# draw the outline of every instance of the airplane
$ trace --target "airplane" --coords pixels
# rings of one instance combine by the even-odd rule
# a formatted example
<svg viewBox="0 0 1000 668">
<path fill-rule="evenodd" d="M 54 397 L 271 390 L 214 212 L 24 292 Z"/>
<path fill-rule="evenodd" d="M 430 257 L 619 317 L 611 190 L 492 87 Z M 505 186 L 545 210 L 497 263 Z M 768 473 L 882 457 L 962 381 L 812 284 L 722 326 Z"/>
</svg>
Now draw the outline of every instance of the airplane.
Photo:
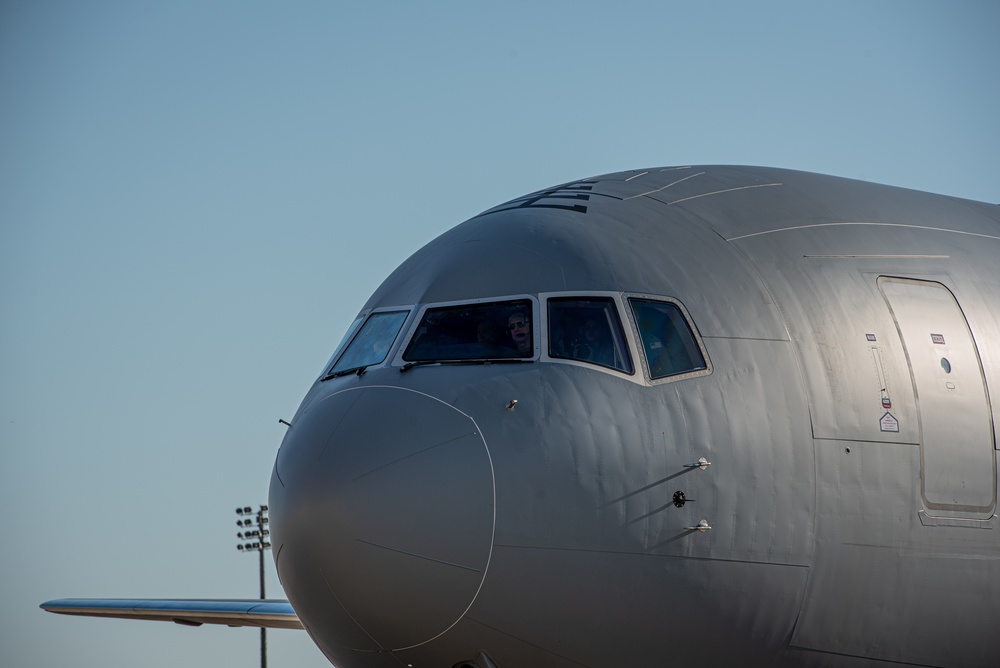
<svg viewBox="0 0 1000 668">
<path fill-rule="evenodd" d="M 493 207 L 439 236 L 406 260 L 375 290 L 303 400 L 277 452 L 269 494 L 274 562 L 289 601 L 134 601 L 62 599 L 41 606 L 59 613 L 303 629 L 339 668 L 609 668 L 632 665 L 706 666 L 1000 666 L 1000 521 L 997 516 L 996 434 L 1000 388 L 1000 206 L 831 176 L 765 167 L 692 165 L 627 171 L 568 182 Z"/>
</svg>

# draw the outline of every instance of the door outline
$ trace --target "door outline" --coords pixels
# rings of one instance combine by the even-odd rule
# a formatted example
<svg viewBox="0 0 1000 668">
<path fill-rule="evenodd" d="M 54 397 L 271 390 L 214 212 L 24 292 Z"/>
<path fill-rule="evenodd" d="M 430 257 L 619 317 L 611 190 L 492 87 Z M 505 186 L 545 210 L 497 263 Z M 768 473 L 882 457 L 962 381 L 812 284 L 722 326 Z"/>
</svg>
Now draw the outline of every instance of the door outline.
<svg viewBox="0 0 1000 668">
<path fill-rule="evenodd" d="M 924 510 L 938 516 L 991 516 L 996 507 L 996 435 L 988 386 L 977 344 L 960 303 L 951 289 L 939 281 L 880 275 L 877 284 L 892 317 L 905 357 L 916 404 L 920 454 L 920 495 Z M 942 439 L 942 416 L 946 402 L 972 412 L 970 425 L 983 432 L 978 439 L 986 442 L 979 446 L 974 434 L 966 443 L 960 438 Z M 975 373 L 969 370 L 958 384 L 941 379 L 940 383 L 963 399 L 939 399 L 943 394 L 929 371 L 931 349 L 941 346 L 933 351 L 944 374 L 951 374 L 950 357 L 955 354 L 975 359 Z M 964 491 L 968 482 L 978 476 L 979 484 L 970 485 L 981 500 L 986 494 L 985 475 L 975 469 L 985 465 L 987 455 L 990 460 L 988 504 L 945 502 L 935 497 L 959 487 Z M 926 305 L 927 311 L 935 315 L 950 316 L 950 336 L 930 332 L 925 319 L 916 326 L 913 321 L 913 305 L 918 301 Z M 888 283 L 922 291 L 917 297 L 899 293 L 890 298 Z M 963 428 L 944 429 L 948 434 L 962 434 Z M 977 421 L 985 417 L 986 429 Z M 938 310 L 933 312 L 935 297 L 938 301 Z M 943 328 L 943 324 L 934 324 L 931 328 Z M 978 377 L 979 385 L 971 381 Z M 959 452 L 964 445 L 966 452 Z"/>
</svg>

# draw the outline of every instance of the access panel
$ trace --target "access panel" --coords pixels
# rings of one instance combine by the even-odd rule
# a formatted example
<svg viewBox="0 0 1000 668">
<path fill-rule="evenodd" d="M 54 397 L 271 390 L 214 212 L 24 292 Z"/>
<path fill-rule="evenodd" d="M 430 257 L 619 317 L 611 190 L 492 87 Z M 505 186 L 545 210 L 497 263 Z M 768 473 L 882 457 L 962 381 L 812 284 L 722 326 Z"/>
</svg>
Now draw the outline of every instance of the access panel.
<svg viewBox="0 0 1000 668">
<path fill-rule="evenodd" d="M 890 308 L 905 350 L 917 401 L 920 430 L 922 500 L 930 515 L 939 510 L 948 513 L 986 513 L 993 511 L 996 495 L 995 482 L 994 433 L 988 393 L 978 352 L 966 319 L 955 297 L 947 287 L 937 282 L 881 276 L 878 284 Z"/>
</svg>

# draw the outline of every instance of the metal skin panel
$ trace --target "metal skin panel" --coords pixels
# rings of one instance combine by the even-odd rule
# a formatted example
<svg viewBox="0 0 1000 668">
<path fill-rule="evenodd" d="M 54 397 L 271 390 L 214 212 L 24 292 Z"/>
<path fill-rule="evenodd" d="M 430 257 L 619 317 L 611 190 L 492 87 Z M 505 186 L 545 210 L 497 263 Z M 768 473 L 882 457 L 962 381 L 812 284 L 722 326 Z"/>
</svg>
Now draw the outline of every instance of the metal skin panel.
<svg viewBox="0 0 1000 668">
<path fill-rule="evenodd" d="M 902 664 L 957 668 L 995 665 L 1000 645 L 996 638 L 997 586 L 1000 576 L 997 531 L 1000 527 L 997 516 L 986 522 L 946 525 L 925 524 L 913 507 L 920 494 L 920 456 L 918 448 L 905 445 L 825 440 L 817 442 L 817 546 L 810 571 L 809 589 L 790 644 L 807 650 L 873 657 Z"/>
<path fill-rule="evenodd" d="M 447 631 L 464 614 L 482 585 L 493 542 L 493 474 L 488 451 L 476 423 L 468 415 L 425 393 L 377 384 L 351 387 L 334 379 L 325 386 L 339 389 L 312 406 L 288 431 L 280 461 L 281 481 L 270 493 L 275 503 L 288 507 L 284 492 L 293 493 L 300 510 L 295 518 L 285 517 L 286 527 L 299 525 L 283 535 L 277 567 L 283 585 L 298 594 L 294 604 L 309 617 L 304 624 L 336 663 L 349 651 L 378 652 L 424 643 Z M 325 442 L 320 450 L 296 447 L 299 437 L 308 445 Z M 422 610 L 418 621 L 408 615 L 415 606 Z M 392 601 L 395 615 L 383 609 L 386 601 Z M 397 370 L 371 375 L 398 376 Z"/>
<path fill-rule="evenodd" d="M 911 374 L 919 400 L 921 435 L 921 495 L 927 509 L 991 515 L 996 501 L 996 483 L 994 433 L 980 360 L 967 323 L 952 293 L 940 283 L 889 278 L 879 279 L 879 285 L 891 308 L 907 353 Z"/>
<path fill-rule="evenodd" d="M 657 557 L 636 553 L 629 554 L 497 546 L 494 577 L 481 594 L 480 612 L 470 611 L 469 620 L 506 633 L 573 662 L 569 665 L 600 666 L 662 665 L 692 666 L 777 665 L 773 648 L 787 641 L 786 631 L 793 625 L 809 568 L 756 562 Z M 549 665 L 541 662 L 521 662 L 517 654 L 489 651 L 498 665 Z M 510 587 L 511 582 L 533 582 L 532 587 Z"/>
<path fill-rule="evenodd" d="M 624 199 L 625 178 L 615 175 L 595 185 L 585 201 L 586 212 L 542 208 L 546 201 L 562 207 L 561 199 L 541 200 L 532 206 L 488 211 L 448 231 L 410 257 L 386 279 L 364 307 L 419 304 L 552 291 L 604 290 L 673 296 L 684 295 L 683 301 L 703 335 L 787 340 L 787 333 L 768 297 L 745 264 L 703 221 L 648 198 Z M 662 239 L 663 245 L 649 242 Z"/>
<path fill-rule="evenodd" d="M 962 295 L 963 310 L 980 352 L 987 385 L 1000 384 L 1000 370 L 997 365 L 1000 324 L 994 303 L 996 274 L 989 271 L 954 271 L 965 264 L 988 267 L 1000 249 L 999 241 L 959 233 L 881 225 L 844 224 L 816 226 L 745 237 L 732 242 L 762 272 L 766 272 L 768 288 L 775 296 L 799 350 L 810 395 L 814 435 L 818 438 L 837 438 L 918 444 L 919 436 L 916 406 L 906 355 L 891 314 L 876 284 L 880 276 L 901 276 L 943 282 Z M 888 409 L 898 421 L 898 432 L 880 430 L 879 419 Z M 891 408 L 882 409 L 879 376 L 888 389 Z M 881 368 L 876 366 L 872 349 L 877 347 Z M 1000 406 L 991 406 L 995 423 Z"/>
</svg>

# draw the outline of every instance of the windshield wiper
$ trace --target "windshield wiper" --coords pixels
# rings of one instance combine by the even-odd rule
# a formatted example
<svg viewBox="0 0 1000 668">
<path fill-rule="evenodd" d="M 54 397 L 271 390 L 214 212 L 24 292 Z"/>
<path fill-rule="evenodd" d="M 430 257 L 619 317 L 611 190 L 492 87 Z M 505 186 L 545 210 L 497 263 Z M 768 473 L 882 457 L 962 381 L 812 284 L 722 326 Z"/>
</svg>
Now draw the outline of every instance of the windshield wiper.
<svg viewBox="0 0 1000 668">
<path fill-rule="evenodd" d="M 320 382 L 344 376 L 354 373 L 359 376 L 363 375 L 369 365 L 362 365 L 360 366 L 354 367 L 338 371 L 327 375 L 322 378 Z"/>
<path fill-rule="evenodd" d="M 422 360 L 405 363 L 400 369 L 401 373 L 407 371 L 413 367 L 438 364 L 439 365 L 482 365 L 512 363 L 533 363 L 534 359 L 516 358 L 472 358 L 470 359 L 443 359 Z"/>
</svg>

